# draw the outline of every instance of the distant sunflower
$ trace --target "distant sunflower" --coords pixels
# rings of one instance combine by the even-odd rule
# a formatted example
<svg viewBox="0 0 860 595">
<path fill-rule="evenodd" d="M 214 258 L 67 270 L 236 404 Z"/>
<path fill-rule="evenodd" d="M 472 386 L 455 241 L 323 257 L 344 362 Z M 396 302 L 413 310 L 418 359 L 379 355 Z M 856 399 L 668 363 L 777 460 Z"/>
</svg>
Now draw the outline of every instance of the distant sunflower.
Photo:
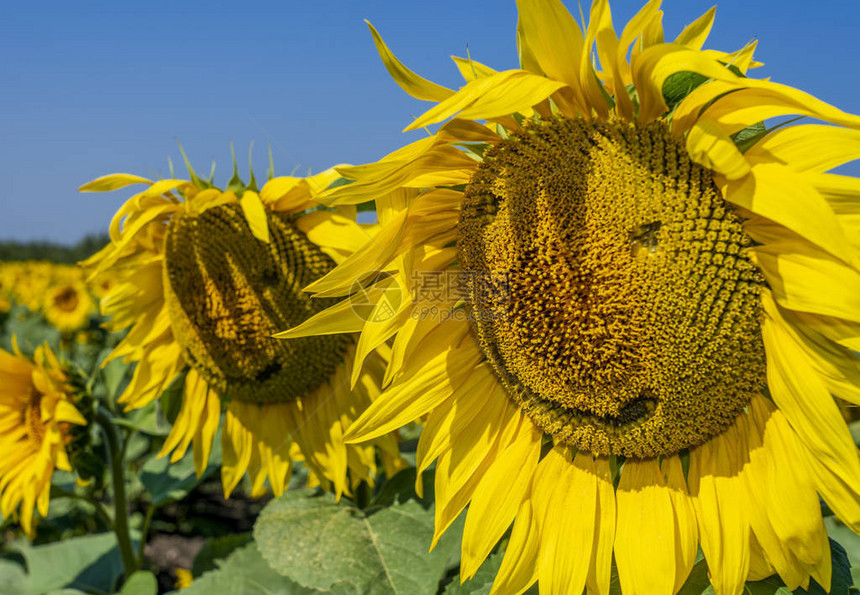
<svg viewBox="0 0 860 595">
<path fill-rule="evenodd" d="M 262 494 L 266 480 L 279 496 L 289 483 L 292 459 L 302 457 L 314 479 L 341 495 L 362 480 L 372 482 L 378 446 L 386 471 L 391 472 L 400 465 L 396 437 L 387 435 L 366 446 L 346 446 L 342 439 L 344 428 L 375 399 L 385 359 L 376 354 L 353 392 L 348 385 L 354 341 L 350 336 L 315 337 L 287 343 L 270 338 L 276 331 L 304 319 L 333 302 L 312 300 L 300 289 L 335 266 L 370 237 L 346 212 L 320 209 L 310 196 L 339 178 L 332 170 L 309 178 L 281 177 L 270 180 L 258 193 L 253 181 L 246 187 L 235 174 L 225 192 L 192 175 L 192 181 L 172 179 L 155 182 L 122 173 L 97 179 L 80 188 L 85 191 L 107 191 L 142 182 L 150 187 L 130 198 L 115 216 L 110 229 L 111 243 L 86 263 L 96 283 L 107 274 L 113 282 L 100 305 L 110 330 L 131 329 L 108 358 L 138 363 L 130 383 L 118 400 L 129 408 L 140 408 L 158 397 L 180 373 L 187 370 L 181 409 L 161 453 L 179 461 L 191 444 L 198 474 L 206 468 L 224 404 L 226 409 L 222 431 L 222 481 L 228 496 L 248 470 L 254 494 Z"/>
<path fill-rule="evenodd" d="M 70 281 L 56 284 L 52 286 L 47 290 L 42 310 L 48 323 L 64 333 L 70 333 L 87 326 L 90 314 L 94 311 L 95 307 L 86 285 L 80 281 Z"/>
<path fill-rule="evenodd" d="M 0 348 L 0 513 L 8 519 L 16 513 L 25 532 L 32 537 L 34 510 L 45 516 L 48 512 L 52 476 L 55 469 L 70 471 L 71 467 L 66 447 L 72 439 L 70 432 L 73 426 L 84 426 L 86 421 L 76 407 L 67 378 L 60 363 L 47 345 L 36 349 L 33 362 L 16 350 L 12 354 Z"/>
<path fill-rule="evenodd" d="M 494 593 L 520 593 L 538 580 L 542 593 L 608 593 L 613 553 L 624 593 L 675 594 L 687 578 L 701 544 L 716 593 L 739 593 L 744 583 L 778 573 L 791 589 L 816 581 L 829 589 L 832 565 L 817 494 L 856 532 L 860 527 L 860 458 L 833 395 L 860 405 L 860 226 L 860 180 L 825 172 L 860 155 L 860 120 L 799 91 L 770 81 L 748 78 L 754 43 L 732 54 L 701 49 L 712 25 L 713 8 L 665 44 L 658 1 L 650 2 L 616 35 L 606 0 L 595 0 L 583 30 L 557 0 L 520 0 L 517 35 L 522 68 L 499 72 L 472 60 L 454 58 L 467 82 L 456 92 L 427 81 L 401 65 L 371 27 L 381 58 L 398 84 L 416 98 L 439 102 L 406 129 L 416 129 L 447 121 L 436 132 L 368 165 L 337 169 L 355 182 L 329 190 L 322 201 L 339 206 L 376 200 L 381 226 L 374 240 L 308 289 L 322 295 L 388 299 L 385 291 L 398 288 L 409 296 L 390 317 L 364 326 L 361 342 L 378 346 L 394 336 L 388 389 L 347 431 L 346 441 L 371 439 L 427 415 L 418 450 L 419 470 L 436 461 L 436 537 L 470 504 L 463 537 L 461 578 L 469 578 L 513 523 Z M 286 333 L 284 338 L 363 327 L 354 310 L 339 304 Z M 835 125 L 796 125 L 767 129 L 762 122 L 789 114 L 806 115 Z M 356 294 L 354 285 L 369 278 L 380 282 Z"/>
</svg>

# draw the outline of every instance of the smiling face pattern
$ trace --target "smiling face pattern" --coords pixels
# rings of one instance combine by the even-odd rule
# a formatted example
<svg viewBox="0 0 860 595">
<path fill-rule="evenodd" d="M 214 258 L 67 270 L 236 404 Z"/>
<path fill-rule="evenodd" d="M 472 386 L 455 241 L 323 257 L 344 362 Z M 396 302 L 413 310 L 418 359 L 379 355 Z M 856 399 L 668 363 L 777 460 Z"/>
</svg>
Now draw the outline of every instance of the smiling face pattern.
<svg viewBox="0 0 860 595">
<path fill-rule="evenodd" d="M 561 117 L 531 125 L 485 152 L 484 160 L 466 188 L 458 236 L 459 264 L 470 278 L 482 280 L 468 285 L 471 319 L 483 351 L 512 398 L 539 427 L 558 441 L 595 454 L 647 458 L 695 446 L 726 429 L 765 383 L 765 358 L 760 329 L 762 276 L 746 254 L 751 241 L 713 183 L 711 171 L 692 163 L 682 143 L 670 136 L 664 124 L 602 123 Z"/>
</svg>

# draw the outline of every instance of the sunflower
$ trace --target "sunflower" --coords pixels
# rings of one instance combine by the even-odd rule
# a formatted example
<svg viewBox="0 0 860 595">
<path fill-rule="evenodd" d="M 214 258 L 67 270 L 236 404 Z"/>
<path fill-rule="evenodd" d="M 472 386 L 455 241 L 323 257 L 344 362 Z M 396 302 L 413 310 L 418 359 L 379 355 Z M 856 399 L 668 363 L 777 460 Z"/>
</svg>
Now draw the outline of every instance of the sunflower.
<svg viewBox="0 0 860 595">
<path fill-rule="evenodd" d="M 0 349 L 0 514 L 8 518 L 16 513 L 25 532 L 32 537 L 34 510 L 45 517 L 48 512 L 52 476 L 55 469 L 72 471 L 66 447 L 72 439 L 72 427 L 86 425 L 86 421 L 76 407 L 66 375 L 61 364 L 47 345 L 36 348 L 33 362 L 23 356 L 14 344 L 14 354 Z"/>
<path fill-rule="evenodd" d="M 367 440 L 426 416 L 417 456 L 419 471 L 436 463 L 436 540 L 467 505 L 460 579 L 469 578 L 512 525 L 494 593 L 519 593 L 538 581 L 542 593 L 608 593 L 613 557 L 624 593 L 676 593 L 686 581 L 701 545 L 716 593 L 740 593 L 744 582 L 778 574 L 789 588 L 831 584 L 831 558 L 817 495 L 854 531 L 860 529 L 860 458 L 834 397 L 860 405 L 860 245 L 857 215 L 860 180 L 826 172 L 858 155 L 860 120 L 796 89 L 749 77 L 755 43 L 731 53 L 702 49 L 713 22 L 713 8 L 665 43 L 658 0 L 647 3 L 617 35 L 606 0 L 595 0 L 583 28 L 557 0 L 520 0 L 517 36 L 521 68 L 499 72 L 470 59 L 453 58 L 467 82 L 457 92 L 428 81 L 401 65 L 370 26 L 382 60 L 398 84 L 416 98 L 438 103 L 406 128 L 442 127 L 372 164 L 337 169 L 353 183 L 328 190 L 322 202 L 341 206 L 376 200 L 381 228 L 373 240 L 308 289 L 319 296 L 348 298 L 281 336 L 363 329 L 360 344 L 382 347 L 393 338 L 386 392 L 347 430 L 346 442 Z M 404 294 L 397 311 L 383 320 L 364 322 L 348 304 L 375 294 L 380 301 L 392 288 Z M 825 123 L 788 125 L 787 115 L 809 116 Z"/>
<path fill-rule="evenodd" d="M 147 184 L 146 190 L 129 198 L 110 224 L 111 243 L 85 263 L 95 284 L 107 275 L 113 281 L 100 305 L 110 330 L 130 329 L 108 358 L 137 363 L 132 379 L 118 400 L 130 409 L 142 407 L 159 397 L 175 378 L 185 373 L 181 409 L 160 454 L 177 462 L 192 444 L 197 474 L 204 472 L 225 407 L 221 436 L 223 490 L 228 497 L 248 470 L 254 495 L 264 492 L 266 481 L 279 496 L 289 483 L 293 459 L 303 459 L 315 481 L 341 495 L 363 480 L 372 483 L 378 447 L 387 473 L 400 467 L 397 440 L 392 434 L 367 445 L 346 446 L 342 439 L 344 428 L 377 397 L 379 380 L 384 364 L 383 355 L 376 354 L 353 392 L 346 381 L 355 345 L 352 336 L 318 337 L 287 343 L 270 338 L 275 331 L 303 319 L 332 303 L 312 300 L 300 289 L 335 266 L 370 237 L 349 215 L 355 209 L 323 210 L 310 197 L 339 177 L 332 170 L 309 178 L 281 177 L 269 180 L 258 193 L 254 182 L 244 185 L 235 174 L 223 192 L 192 173 L 190 181 L 171 179 L 155 182 L 122 173 L 99 178 L 80 188 L 84 191 L 109 191 L 131 184 Z"/>
<path fill-rule="evenodd" d="M 56 283 L 47 290 L 42 308 L 46 321 L 64 333 L 70 333 L 87 326 L 90 314 L 94 311 L 95 307 L 86 285 L 79 280 Z"/>
</svg>

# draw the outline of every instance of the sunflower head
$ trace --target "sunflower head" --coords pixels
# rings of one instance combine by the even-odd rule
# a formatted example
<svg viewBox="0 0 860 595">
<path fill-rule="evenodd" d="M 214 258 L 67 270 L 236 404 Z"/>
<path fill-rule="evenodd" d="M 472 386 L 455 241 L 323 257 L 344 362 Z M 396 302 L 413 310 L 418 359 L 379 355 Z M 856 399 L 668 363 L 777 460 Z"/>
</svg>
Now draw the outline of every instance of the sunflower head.
<svg viewBox="0 0 860 595">
<path fill-rule="evenodd" d="M 860 120 L 793 88 L 750 76 L 755 42 L 732 53 L 703 48 L 715 16 L 712 8 L 671 40 L 664 37 L 659 0 L 650 1 L 618 32 L 606 0 L 593 0 L 588 21 L 580 25 L 559 0 L 517 0 L 519 67 L 499 72 L 470 58 L 453 58 L 466 83 L 457 91 L 430 82 L 405 67 L 370 27 L 384 65 L 404 91 L 435 104 L 407 127 L 431 133 L 371 164 L 338 169 L 352 183 L 329 189 L 321 200 L 332 206 L 376 201 L 381 226 L 373 241 L 308 289 L 347 300 L 286 334 L 295 336 L 358 328 L 348 305 L 371 296 L 379 308 L 384 293 L 364 282 L 382 270 L 410 293 L 387 319 L 365 321 L 359 345 L 393 341 L 388 390 L 348 429 L 347 440 L 365 440 L 420 418 L 426 424 L 418 446 L 418 469 L 436 465 L 436 538 L 468 504 L 460 575 L 469 578 L 514 523 L 493 592 L 523 592 L 537 580 L 546 592 L 608 593 L 613 560 L 624 592 L 678 593 L 702 547 L 716 593 L 740 593 L 744 583 L 777 573 L 791 590 L 814 581 L 829 589 L 832 569 L 817 494 L 855 531 L 860 531 L 860 457 L 833 396 L 860 405 L 860 230 L 857 219 L 860 185 L 857 179 L 828 172 L 860 155 Z M 786 116 L 808 116 L 828 124 L 797 124 Z M 804 513 L 783 501 L 788 485 Z"/>
<path fill-rule="evenodd" d="M 13 354 L 0 349 L 0 456 L 0 513 L 7 518 L 16 513 L 25 531 L 32 536 L 35 508 L 43 517 L 47 514 L 52 474 L 54 469 L 71 470 L 67 449 L 77 428 L 86 425 L 86 420 L 76 406 L 76 399 L 69 381 L 69 375 L 48 346 L 44 345 L 36 349 L 33 361 L 23 355 L 16 348 Z"/>
<path fill-rule="evenodd" d="M 337 335 L 282 341 L 272 335 L 334 304 L 336 300 L 313 300 L 301 289 L 329 271 L 369 236 L 354 220 L 354 209 L 324 209 L 312 198 L 339 177 L 333 170 L 309 178 L 273 177 L 258 191 L 253 176 L 247 185 L 239 177 L 235 170 L 225 191 L 191 173 L 190 180 L 171 179 L 154 182 L 123 174 L 97 179 L 81 188 L 88 191 L 111 190 L 133 183 L 146 183 L 149 188 L 129 199 L 118 212 L 111 227 L 111 244 L 86 263 L 96 281 L 108 274 L 115 282 L 100 303 L 110 328 L 131 330 L 110 356 L 138 362 L 134 377 L 119 401 L 138 408 L 158 397 L 174 378 L 185 371 L 182 408 L 162 453 L 178 461 L 192 443 L 198 474 L 205 469 L 216 431 L 226 408 L 222 433 L 224 490 L 229 494 L 248 470 L 252 477 L 252 493 L 262 493 L 266 479 L 278 495 L 288 483 L 291 460 L 303 459 L 323 485 L 341 493 L 350 491 L 350 483 L 370 479 L 377 465 L 374 446 L 348 448 L 342 443 L 343 425 L 375 397 L 378 370 L 365 375 L 366 381 L 351 391 L 345 369 L 355 342 L 351 336 Z M 396 438 L 383 440 L 385 465 L 397 465 Z"/>
<path fill-rule="evenodd" d="M 254 235 L 239 204 L 220 204 L 199 213 L 178 213 L 171 220 L 164 242 L 164 276 L 165 296 L 174 336 L 183 347 L 183 357 L 205 377 L 210 386 L 220 394 L 250 403 L 273 403 L 294 400 L 316 389 L 331 376 L 351 341 L 348 335 L 306 338 L 288 342 L 273 339 L 272 335 L 333 304 L 332 300 L 313 300 L 301 289 L 333 268 L 334 261 L 299 230 L 290 216 L 277 213 L 264 213 L 269 241 L 263 242 Z"/>
<path fill-rule="evenodd" d="M 644 126 L 635 122 L 574 120 L 561 115 L 546 121 L 531 123 L 487 151 L 465 191 L 458 229 L 459 266 L 467 278 L 495 279 L 496 285 L 472 284 L 468 299 L 472 321 L 483 351 L 510 394 L 554 440 L 600 455 L 617 454 L 641 458 L 673 453 L 701 443 L 728 427 L 764 382 L 764 353 L 760 330 L 760 290 L 765 282 L 748 255 L 751 241 L 735 211 L 725 203 L 708 170 L 691 161 L 686 149 L 659 121 Z"/>
</svg>

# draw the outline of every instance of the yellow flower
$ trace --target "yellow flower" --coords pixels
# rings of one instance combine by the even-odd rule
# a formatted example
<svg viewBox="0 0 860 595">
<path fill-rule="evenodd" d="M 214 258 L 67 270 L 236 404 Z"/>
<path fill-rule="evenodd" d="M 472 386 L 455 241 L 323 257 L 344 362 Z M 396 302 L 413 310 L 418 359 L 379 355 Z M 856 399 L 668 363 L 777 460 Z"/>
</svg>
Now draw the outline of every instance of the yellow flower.
<svg viewBox="0 0 860 595">
<path fill-rule="evenodd" d="M 80 281 L 69 281 L 59 283 L 50 287 L 47 291 L 42 309 L 46 320 L 63 333 L 71 333 L 86 326 L 95 307 L 86 285 Z"/>
<path fill-rule="evenodd" d="M 193 582 L 194 577 L 191 571 L 187 569 L 183 568 L 176 568 L 175 570 L 176 580 L 174 586 L 177 590 L 180 590 L 189 588 Z"/>
<path fill-rule="evenodd" d="M 793 88 L 748 77 L 754 43 L 732 54 L 701 49 L 713 22 L 712 9 L 666 44 L 657 0 L 646 4 L 617 35 L 606 0 L 596 0 L 582 29 L 558 0 L 520 0 L 517 38 L 522 68 L 498 72 L 470 59 L 454 58 L 467 83 L 457 92 L 429 82 L 401 65 L 371 28 L 383 62 L 400 86 L 417 98 L 438 103 L 408 126 L 410 130 L 445 122 L 433 133 L 369 165 L 337 168 L 352 183 L 329 190 L 322 199 L 331 206 L 376 201 L 381 227 L 373 240 L 307 290 L 349 299 L 281 335 L 289 338 L 363 328 L 360 344 L 381 345 L 394 338 L 387 390 L 347 431 L 346 441 L 365 441 L 427 415 L 417 454 L 420 471 L 436 462 L 436 539 L 469 503 L 462 548 L 461 578 L 469 578 L 513 523 L 504 560 L 493 587 L 496 593 L 520 593 L 536 581 L 548 593 L 608 593 L 613 554 L 624 593 L 675 594 L 687 578 L 701 544 L 716 593 L 739 593 L 744 583 L 778 573 L 791 590 L 814 579 L 828 590 L 832 568 L 818 494 L 853 531 L 860 529 L 860 458 L 833 396 L 860 405 L 860 235 L 856 215 L 860 197 L 860 180 L 825 172 L 859 155 L 860 120 Z M 382 303 L 391 289 L 404 293 L 395 314 L 370 325 L 345 305 L 372 297 Z M 765 129 L 763 121 L 799 114 L 827 122 Z M 386 274 L 383 282 L 355 293 L 355 284 L 377 270 Z"/>
<path fill-rule="evenodd" d="M 129 386 L 118 400 L 129 408 L 139 408 L 157 398 L 178 374 L 187 370 L 181 409 L 161 452 L 177 462 L 191 445 L 198 475 L 206 468 L 224 404 L 227 408 L 222 429 L 222 484 L 228 496 L 248 470 L 254 495 L 264 492 L 266 480 L 278 496 L 288 486 L 293 458 L 301 458 L 317 481 L 340 495 L 364 480 L 372 483 L 378 447 L 387 473 L 400 467 L 397 439 L 390 434 L 368 445 L 346 446 L 342 439 L 344 428 L 377 397 L 384 357 L 376 354 L 352 391 L 349 384 L 354 338 L 337 335 L 284 343 L 270 336 L 331 304 L 331 300 L 314 301 L 300 289 L 335 266 L 370 237 L 354 220 L 354 209 L 322 210 L 310 197 L 340 177 L 331 170 L 309 178 L 280 177 L 271 180 L 258 192 L 236 181 L 224 192 L 193 176 L 191 181 L 171 179 L 154 182 L 122 173 L 97 179 L 81 188 L 86 191 L 108 191 L 141 182 L 149 187 L 129 199 L 116 215 L 110 227 L 111 243 L 87 262 L 95 281 L 108 274 L 114 281 L 100 305 L 110 330 L 131 329 L 108 358 L 138 363 Z"/>
<path fill-rule="evenodd" d="M 73 425 L 85 425 L 86 421 L 76 408 L 62 366 L 46 344 L 37 348 L 32 362 L 15 349 L 15 354 L 0 350 L 0 513 L 8 518 L 17 512 L 24 531 L 32 537 L 34 508 L 43 516 L 47 515 L 52 475 L 55 468 L 70 471 L 71 467 L 65 446 L 72 440 L 70 432 Z"/>
</svg>

